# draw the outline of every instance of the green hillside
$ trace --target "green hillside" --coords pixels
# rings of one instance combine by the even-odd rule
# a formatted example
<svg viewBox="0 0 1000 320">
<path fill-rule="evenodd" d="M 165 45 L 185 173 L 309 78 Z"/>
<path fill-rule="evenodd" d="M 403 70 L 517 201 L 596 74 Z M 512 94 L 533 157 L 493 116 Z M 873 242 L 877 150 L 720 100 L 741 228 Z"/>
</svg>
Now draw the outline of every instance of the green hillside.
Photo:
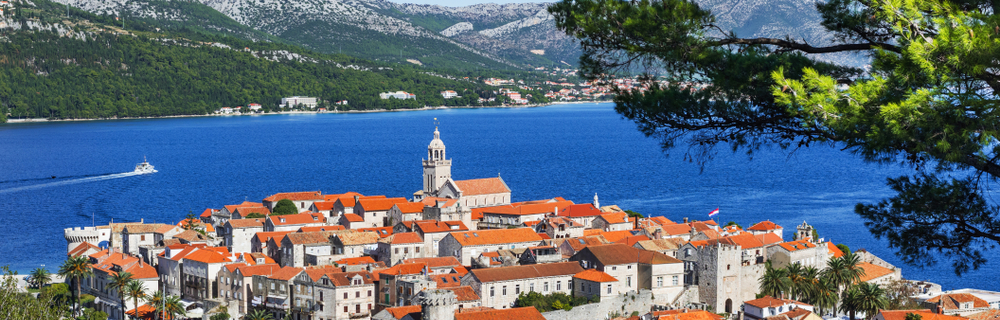
<svg viewBox="0 0 1000 320">
<path fill-rule="evenodd" d="M 61 17 L 66 8 L 46 0 L 35 0 L 34 6 L 14 8 L 11 22 L 21 27 L 0 29 L 0 112 L 0 122 L 8 116 L 14 118 L 109 118 L 207 114 L 221 107 L 258 103 L 271 108 L 284 96 L 315 96 L 327 101 L 349 100 L 349 109 L 388 109 L 446 105 L 470 105 L 480 96 L 489 97 L 493 89 L 471 82 L 451 80 L 425 74 L 414 67 L 382 64 L 341 55 L 327 55 L 280 43 L 250 41 L 189 28 L 168 31 L 170 26 L 137 20 L 125 24 L 127 30 L 121 30 L 113 18 L 72 10 L 69 18 Z M 417 100 L 380 100 L 378 92 L 403 90 L 416 94 Z M 445 100 L 437 93 L 447 89 L 458 91 L 464 98 Z M 29 25 L 42 25 L 30 30 Z"/>
</svg>

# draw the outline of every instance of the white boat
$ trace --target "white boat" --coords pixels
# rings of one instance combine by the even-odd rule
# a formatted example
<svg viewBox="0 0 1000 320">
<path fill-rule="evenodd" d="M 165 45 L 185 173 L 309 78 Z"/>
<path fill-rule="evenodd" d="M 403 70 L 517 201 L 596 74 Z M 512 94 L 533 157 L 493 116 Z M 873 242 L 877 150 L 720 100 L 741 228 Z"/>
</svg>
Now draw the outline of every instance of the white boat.
<svg viewBox="0 0 1000 320">
<path fill-rule="evenodd" d="M 149 164 L 144 157 L 144 162 L 137 164 L 135 168 L 134 173 L 142 174 L 146 174 L 153 173 L 157 172 L 152 165 Z"/>
</svg>

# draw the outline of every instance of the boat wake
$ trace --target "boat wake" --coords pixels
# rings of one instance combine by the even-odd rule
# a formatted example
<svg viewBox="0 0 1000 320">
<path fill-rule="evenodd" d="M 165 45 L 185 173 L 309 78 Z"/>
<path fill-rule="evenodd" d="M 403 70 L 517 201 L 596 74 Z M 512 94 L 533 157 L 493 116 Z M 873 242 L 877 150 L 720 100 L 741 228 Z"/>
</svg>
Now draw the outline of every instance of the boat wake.
<svg viewBox="0 0 1000 320">
<path fill-rule="evenodd" d="M 52 181 L 57 179 L 61 179 L 58 181 L 65 181 L 65 179 L 86 178 L 99 176 L 110 175 L 114 173 L 103 173 L 101 174 L 76 175 L 70 176 L 55 176 L 40 178 L 32 178 L 12 180 L 0 181 L 0 185 L 7 184 L 13 184 L 25 182 L 40 181 Z"/>
<path fill-rule="evenodd" d="M 145 172 L 136 172 L 129 172 L 88 177 L 54 182 L 4 189 L 0 189 L 0 194 L 39 189 L 61 186 L 81 183 L 99 181 L 115 179 L 128 177 L 145 174 Z"/>
</svg>

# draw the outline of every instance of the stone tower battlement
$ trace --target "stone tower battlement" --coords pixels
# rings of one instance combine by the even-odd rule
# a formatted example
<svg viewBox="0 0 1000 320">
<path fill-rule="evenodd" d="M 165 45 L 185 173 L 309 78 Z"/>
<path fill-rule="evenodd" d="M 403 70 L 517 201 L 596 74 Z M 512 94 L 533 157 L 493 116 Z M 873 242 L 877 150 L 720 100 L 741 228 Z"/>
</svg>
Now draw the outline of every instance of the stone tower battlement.
<svg viewBox="0 0 1000 320">
<path fill-rule="evenodd" d="M 437 289 L 428 289 L 420 292 L 417 298 L 422 308 L 422 313 L 423 319 L 435 320 L 444 319 L 454 319 L 454 314 L 457 309 L 458 300 L 454 292 L 449 290 Z"/>
<path fill-rule="evenodd" d="M 64 229 L 64 237 L 68 243 L 67 252 L 78 246 L 84 242 L 90 243 L 94 245 L 99 245 L 100 242 L 110 240 L 110 228 L 104 227 L 105 228 L 93 227 L 74 227 Z"/>
</svg>

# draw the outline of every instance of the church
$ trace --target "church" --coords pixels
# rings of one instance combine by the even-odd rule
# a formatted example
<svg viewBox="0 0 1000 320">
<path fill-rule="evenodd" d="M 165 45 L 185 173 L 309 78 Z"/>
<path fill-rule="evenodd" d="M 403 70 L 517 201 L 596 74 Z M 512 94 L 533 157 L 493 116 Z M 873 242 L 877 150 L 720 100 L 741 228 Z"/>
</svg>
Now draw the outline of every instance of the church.
<svg viewBox="0 0 1000 320">
<path fill-rule="evenodd" d="M 453 180 L 451 176 L 451 167 L 452 161 L 446 157 L 446 148 L 440 137 L 440 132 L 435 128 L 434 137 L 428 146 L 427 153 L 427 159 L 422 160 L 423 170 L 423 188 L 413 194 L 415 201 L 452 200 L 457 200 L 457 205 L 468 209 L 511 204 L 511 191 L 501 177 L 464 180 Z"/>
</svg>

